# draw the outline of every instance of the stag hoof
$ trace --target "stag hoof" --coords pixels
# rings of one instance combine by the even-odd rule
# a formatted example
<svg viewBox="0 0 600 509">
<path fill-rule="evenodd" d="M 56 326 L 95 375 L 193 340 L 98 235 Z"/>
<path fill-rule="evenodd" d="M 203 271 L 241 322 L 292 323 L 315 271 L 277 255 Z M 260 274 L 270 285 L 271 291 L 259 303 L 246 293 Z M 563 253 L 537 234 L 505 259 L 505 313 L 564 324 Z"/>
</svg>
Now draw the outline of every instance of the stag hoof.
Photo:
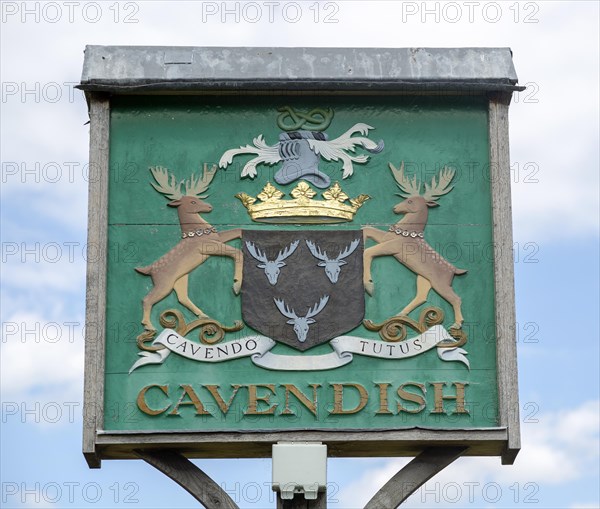
<svg viewBox="0 0 600 509">
<path fill-rule="evenodd" d="M 141 324 L 143 325 L 145 333 L 146 332 L 156 332 L 156 328 L 153 326 L 152 322 L 148 321 L 142 321 Z"/>
<path fill-rule="evenodd" d="M 373 295 L 375 288 L 374 283 L 371 281 L 366 281 L 368 282 L 364 282 L 365 292 L 371 296 Z"/>
<path fill-rule="evenodd" d="M 235 281 L 232 288 L 235 295 L 239 295 L 239 294 L 241 290 L 241 281 Z"/>
<path fill-rule="evenodd" d="M 449 329 L 451 330 L 454 329 L 458 330 L 462 329 L 462 323 L 454 322 L 450 327 Z"/>
</svg>

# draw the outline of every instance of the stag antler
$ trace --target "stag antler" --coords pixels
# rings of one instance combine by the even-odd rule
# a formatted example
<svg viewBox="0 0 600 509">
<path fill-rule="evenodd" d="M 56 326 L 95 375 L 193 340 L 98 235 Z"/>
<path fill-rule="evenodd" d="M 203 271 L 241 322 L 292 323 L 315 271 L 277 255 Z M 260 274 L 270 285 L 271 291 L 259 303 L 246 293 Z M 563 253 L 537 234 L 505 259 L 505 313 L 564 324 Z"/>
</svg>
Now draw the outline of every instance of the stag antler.
<svg viewBox="0 0 600 509">
<path fill-rule="evenodd" d="M 360 242 L 360 239 L 355 239 L 337 256 L 336 260 L 341 260 L 347 257 L 353 253 L 356 249 Z"/>
<path fill-rule="evenodd" d="M 305 240 L 306 243 L 310 251 L 313 255 L 316 258 L 323 261 L 327 261 L 329 259 L 326 252 L 322 252 L 319 246 L 318 246 L 311 241 L 309 240 Z"/>
<path fill-rule="evenodd" d="M 290 309 L 286 303 L 281 299 L 274 298 L 274 301 L 277 307 L 284 316 L 291 319 L 296 319 L 300 318 L 296 314 L 294 309 Z M 315 316 L 322 311 L 328 302 L 330 296 L 326 295 L 326 296 L 321 297 L 319 303 L 311 307 L 307 313 L 304 318 L 311 318 Z"/>
<path fill-rule="evenodd" d="M 274 301 L 277 307 L 282 314 L 286 317 L 292 319 L 297 319 L 298 317 L 293 309 L 290 309 L 285 302 L 281 299 L 274 298 Z"/>
<path fill-rule="evenodd" d="M 279 252 L 275 260 L 275 262 L 279 262 L 284 260 L 290 256 L 294 253 L 299 244 L 299 240 L 295 240 L 297 241 L 294 241 L 288 246 L 283 250 Z"/>
<path fill-rule="evenodd" d="M 251 255 L 255 258 L 255 259 L 264 263 L 268 262 L 268 260 L 265 253 L 260 250 L 260 249 L 256 247 L 254 243 L 246 241 L 246 246 Z"/>
<path fill-rule="evenodd" d="M 165 168 L 161 167 L 151 167 L 150 170 L 157 184 L 151 182 L 151 184 L 155 190 L 172 200 L 179 200 L 183 195 L 180 189 L 182 182 L 177 183 L 176 177 Z"/>
<path fill-rule="evenodd" d="M 150 182 L 155 190 L 172 200 L 178 200 L 184 196 L 196 196 L 200 198 L 206 198 L 201 194 L 205 192 L 212 181 L 218 168 L 214 164 L 211 169 L 208 169 L 208 164 L 204 162 L 204 168 L 203 177 L 196 179 L 193 173 L 189 179 L 178 182 L 174 175 L 166 168 L 160 167 L 151 167 L 150 170 L 157 184 Z M 181 187 L 185 182 L 185 193 L 181 192 Z"/>
<path fill-rule="evenodd" d="M 218 168 L 214 163 L 210 170 L 207 163 L 204 163 L 204 169 L 203 176 L 197 180 L 192 173 L 191 178 L 185 181 L 185 196 L 196 196 L 200 198 L 205 198 L 207 195 L 202 195 L 208 188 L 214 177 Z"/>
<path fill-rule="evenodd" d="M 360 239 L 355 239 L 347 246 L 338 255 L 335 259 L 330 259 L 326 251 L 322 251 L 320 247 L 311 241 L 307 240 L 305 241 L 310 251 L 313 255 L 316 258 L 323 261 L 339 261 L 347 257 L 355 251 L 360 242 Z"/>
<path fill-rule="evenodd" d="M 439 182 L 436 182 L 436 176 L 433 177 L 431 185 L 425 184 L 425 191 L 423 195 L 423 198 L 428 201 L 435 201 L 439 197 L 451 191 L 454 186 L 449 186 L 455 174 L 455 169 L 446 166 L 439 172 Z"/>
<path fill-rule="evenodd" d="M 315 316 L 322 311 L 328 302 L 329 298 L 328 294 L 325 296 L 321 297 L 319 303 L 314 306 L 310 308 L 306 316 L 306 318 L 311 318 Z"/>
<path fill-rule="evenodd" d="M 266 263 L 269 261 L 265 253 L 252 242 L 246 241 L 246 245 L 248 250 L 253 257 L 259 261 Z M 275 263 L 280 262 L 286 259 L 293 254 L 298 246 L 299 241 L 294 241 L 284 249 L 280 250 L 275 260 L 273 260 Z"/>
<path fill-rule="evenodd" d="M 414 175 L 412 179 L 407 178 L 404 173 L 404 162 L 402 162 L 399 169 L 395 168 L 390 162 L 389 166 L 397 183 L 398 187 L 402 190 L 401 194 L 405 197 L 413 196 L 417 196 L 420 194 L 421 182 L 417 180 L 416 175 Z"/>
</svg>

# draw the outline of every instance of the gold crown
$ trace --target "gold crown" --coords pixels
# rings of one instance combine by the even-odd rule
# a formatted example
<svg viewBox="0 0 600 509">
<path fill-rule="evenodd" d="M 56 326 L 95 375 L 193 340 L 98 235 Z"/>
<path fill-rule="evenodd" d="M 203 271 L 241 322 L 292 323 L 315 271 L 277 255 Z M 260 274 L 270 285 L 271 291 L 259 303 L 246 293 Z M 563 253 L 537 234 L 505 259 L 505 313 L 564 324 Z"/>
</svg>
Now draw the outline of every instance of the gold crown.
<svg viewBox="0 0 600 509">
<path fill-rule="evenodd" d="M 321 194 L 325 200 L 315 200 L 311 199 L 317 194 L 306 182 L 302 181 L 289 193 L 294 199 L 286 200 L 281 198 L 285 195 L 268 182 L 256 199 L 244 193 L 237 193 L 236 198 L 240 199 L 247 209 L 251 219 L 258 222 L 275 223 L 297 223 L 314 224 L 335 223 L 347 221 L 351 221 L 357 211 L 370 197 L 366 194 L 362 194 L 353 199 L 349 199 L 337 182 Z M 347 201 L 351 204 L 343 203 Z M 257 199 L 261 202 L 256 203 Z"/>
</svg>

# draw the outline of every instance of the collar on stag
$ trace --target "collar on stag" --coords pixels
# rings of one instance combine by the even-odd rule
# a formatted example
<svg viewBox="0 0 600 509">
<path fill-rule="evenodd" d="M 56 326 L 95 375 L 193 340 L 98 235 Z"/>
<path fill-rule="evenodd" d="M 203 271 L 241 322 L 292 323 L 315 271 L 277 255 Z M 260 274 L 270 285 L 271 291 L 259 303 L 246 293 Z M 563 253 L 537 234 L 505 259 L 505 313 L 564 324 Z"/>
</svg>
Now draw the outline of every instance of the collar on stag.
<svg viewBox="0 0 600 509">
<path fill-rule="evenodd" d="M 217 233 L 217 232 L 216 228 L 212 227 L 211 228 L 207 228 L 203 230 L 202 229 L 194 231 L 186 232 L 182 233 L 182 237 L 183 239 L 191 237 L 206 235 L 208 235 L 212 233 Z"/>
<path fill-rule="evenodd" d="M 395 225 L 391 225 L 393 226 L 390 226 L 389 231 L 393 232 L 398 235 L 401 235 L 405 237 L 417 238 L 417 237 L 421 238 L 425 238 L 423 232 L 404 230 L 400 228 Z"/>
</svg>

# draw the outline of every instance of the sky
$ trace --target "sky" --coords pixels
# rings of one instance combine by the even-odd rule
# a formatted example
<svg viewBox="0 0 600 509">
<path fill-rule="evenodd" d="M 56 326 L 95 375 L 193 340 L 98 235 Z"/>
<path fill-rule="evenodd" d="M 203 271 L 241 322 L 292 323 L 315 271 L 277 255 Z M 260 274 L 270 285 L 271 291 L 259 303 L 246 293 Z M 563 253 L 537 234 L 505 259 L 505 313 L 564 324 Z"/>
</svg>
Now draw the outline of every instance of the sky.
<svg viewBox="0 0 600 509">
<path fill-rule="evenodd" d="M 80 78 L 86 44 L 119 45 L 394 47 L 510 47 L 523 92 L 514 95 L 510 110 L 510 138 L 522 449 L 514 466 L 501 466 L 498 458 L 461 458 L 415 493 L 405 507 L 485 507 L 594 508 L 599 506 L 599 333 L 598 329 L 599 191 L 598 102 L 599 2 L 363 2 L 303 2 L 27 2 L 1 1 L 0 37 L 1 111 L 1 282 L 0 395 L 2 408 L 0 427 L 0 507 L 88 507 L 183 508 L 199 506 L 190 495 L 143 461 L 104 461 L 101 470 L 89 470 L 81 453 L 87 200 L 88 115 L 83 94 L 73 88 Z M 379 458 L 328 460 L 329 507 L 360 508 L 408 459 Z M 244 508 L 275 507 L 270 487 L 271 460 L 196 460 Z"/>
</svg>

